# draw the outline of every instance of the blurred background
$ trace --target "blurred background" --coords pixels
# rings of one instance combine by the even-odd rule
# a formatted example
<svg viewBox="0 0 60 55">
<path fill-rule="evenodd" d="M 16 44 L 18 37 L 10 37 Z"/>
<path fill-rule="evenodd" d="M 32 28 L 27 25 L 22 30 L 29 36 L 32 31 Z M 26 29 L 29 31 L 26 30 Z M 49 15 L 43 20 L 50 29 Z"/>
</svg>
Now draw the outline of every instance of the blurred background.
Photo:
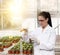
<svg viewBox="0 0 60 55">
<path fill-rule="evenodd" d="M 57 38 L 56 42 L 56 46 L 55 49 L 56 55 L 60 55 L 60 0 L 0 0 L 0 31 L 3 30 L 20 30 L 22 28 L 26 28 L 30 31 L 31 31 L 39 26 L 37 19 L 37 14 L 42 11 L 49 11 L 51 15 L 53 27 L 56 31 Z"/>
</svg>

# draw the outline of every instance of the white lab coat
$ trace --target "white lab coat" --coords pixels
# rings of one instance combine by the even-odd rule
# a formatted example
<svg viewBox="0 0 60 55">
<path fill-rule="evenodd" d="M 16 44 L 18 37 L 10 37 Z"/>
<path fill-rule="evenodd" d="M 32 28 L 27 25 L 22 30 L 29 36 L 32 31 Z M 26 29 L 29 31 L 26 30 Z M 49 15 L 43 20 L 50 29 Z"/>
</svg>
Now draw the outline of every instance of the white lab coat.
<svg viewBox="0 0 60 55">
<path fill-rule="evenodd" d="M 40 27 L 36 29 L 32 32 L 31 33 L 31 38 L 34 38 L 35 42 L 38 41 L 36 42 L 40 42 L 40 44 L 39 45 L 35 45 L 34 48 L 34 55 L 55 55 L 54 49 L 55 47 L 56 36 L 55 31 L 53 28 L 48 25 L 47 26 L 44 30 L 45 31 L 42 31 L 42 27 Z"/>
</svg>

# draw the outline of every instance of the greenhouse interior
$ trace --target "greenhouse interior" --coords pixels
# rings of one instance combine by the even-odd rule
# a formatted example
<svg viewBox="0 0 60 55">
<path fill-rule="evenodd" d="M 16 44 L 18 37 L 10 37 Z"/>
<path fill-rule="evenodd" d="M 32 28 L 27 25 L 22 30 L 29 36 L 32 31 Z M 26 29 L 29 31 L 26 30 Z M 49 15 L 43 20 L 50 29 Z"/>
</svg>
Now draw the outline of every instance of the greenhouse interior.
<svg viewBox="0 0 60 55">
<path fill-rule="evenodd" d="M 39 50 L 41 53 L 41 55 L 48 55 L 48 54 L 52 55 L 60 55 L 60 0 L 0 0 L 0 55 L 40 55 L 40 54 L 37 49 L 37 54 L 35 54 L 35 48 L 34 50 L 35 44 L 34 39 L 35 38 L 31 39 L 29 34 L 40 26 L 38 20 L 38 14 L 40 13 L 41 16 L 41 12 L 44 11 L 49 12 L 51 16 L 52 26 L 53 30 L 54 29 L 56 33 L 56 40 L 54 50 L 50 49 L 52 50 L 48 50 L 45 49 L 49 47 L 47 47 L 45 48 L 46 47 L 42 48 L 42 50 L 39 49 Z M 54 54 L 50 54 L 51 51 L 53 51 L 56 53 Z M 42 24 L 43 20 L 40 20 L 41 25 L 44 25 Z M 44 54 L 45 52 L 47 53 L 49 51 L 49 53 L 47 54 Z M 27 35 L 26 37 L 23 35 Z M 40 35 L 39 32 L 38 35 Z M 49 43 L 48 41 L 47 45 Z M 48 37 L 48 32 L 47 35 Z M 38 45 L 37 43 L 36 45 Z M 48 46 L 50 47 L 52 46 Z M 42 53 L 43 51 L 43 54 Z"/>
</svg>

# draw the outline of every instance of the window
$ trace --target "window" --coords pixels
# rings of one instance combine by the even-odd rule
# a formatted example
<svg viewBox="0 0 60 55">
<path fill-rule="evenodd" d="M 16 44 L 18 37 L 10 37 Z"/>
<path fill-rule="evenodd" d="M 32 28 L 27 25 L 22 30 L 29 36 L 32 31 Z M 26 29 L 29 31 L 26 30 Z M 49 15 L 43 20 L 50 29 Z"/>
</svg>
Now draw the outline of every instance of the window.
<svg viewBox="0 0 60 55">
<path fill-rule="evenodd" d="M 22 28 L 22 25 L 23 23 L 28 22 L 27 20 L 31 20 L 29 21 L 30 24 L 32 22 L 33 25 L 29 24 L 30 26 L 29 27 L 31 26 L 32 28 L 33 26 L 36 27 L 36 23 L 35 23 L 36 22 L 36 18 L 37 18 L 37 0 L 32 0 L 32 1 L 31 0 L 0 0 L 1 1 L 0 4 L 1 6 L 0 6 L 0 18 L 1 20 L 0 20 L 1 22 L 0 22 L 0 31 L 1 29 L 19 29 Z M 28 23 L 24 25 L 28 25 Z M 25 27 L 23 26 L 23 28 Z M 32 5 L 32 4 L 34 4 Z M 34 23 L 33 23 L 34 22 Z M 35 23 L 35 24 L 34 23 Z"/>
</svg>

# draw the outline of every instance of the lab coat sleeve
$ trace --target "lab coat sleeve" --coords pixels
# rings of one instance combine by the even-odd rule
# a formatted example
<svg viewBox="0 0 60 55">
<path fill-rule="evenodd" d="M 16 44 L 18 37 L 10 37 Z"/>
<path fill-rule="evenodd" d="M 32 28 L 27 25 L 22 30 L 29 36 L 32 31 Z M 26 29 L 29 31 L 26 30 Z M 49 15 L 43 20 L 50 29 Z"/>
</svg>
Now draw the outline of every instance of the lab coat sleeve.
<svg viewBox="0 0 60 55">
<path fill-rule="evenodd" d="M 36 39 L 35 30 L 34 32 L 30 32 L 29 35 L 29 39 L 33 40 L 34 44 L 35 45 L 39 45 L 40 44 L 37 38 Z"/>
<path fill-rule="evenodd" d="M 40 49 L 50 50 L 54 49 L 55 46 L 56 36 L 55 30 L 52 30 L 50 33 L 49 40 L 47 42 L 41 41 L 40 44 Z"/>
<path fill-rule="evenodd" d="M 29 38 L 32 38 L 30 39 L 34 38 L 34 32 L 29 32 L 28 36 L 29 34 Z"/>
</svg>

